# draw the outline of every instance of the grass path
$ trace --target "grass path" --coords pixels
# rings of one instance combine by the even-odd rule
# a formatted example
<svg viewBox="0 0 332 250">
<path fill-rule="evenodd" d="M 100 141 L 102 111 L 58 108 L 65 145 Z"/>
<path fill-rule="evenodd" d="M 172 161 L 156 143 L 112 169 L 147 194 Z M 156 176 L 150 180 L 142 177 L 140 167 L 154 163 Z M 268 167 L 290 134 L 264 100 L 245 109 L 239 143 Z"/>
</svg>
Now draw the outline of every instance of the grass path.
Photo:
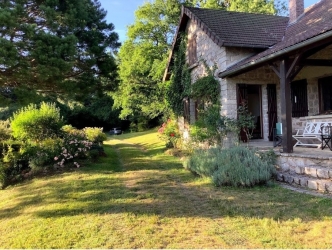
<svg viewBox="0 0 332 250">
<path fill-rule="evenodd" d="M 36 179 L 0 191 L 0 247 L 5 248 L 332 248 L 332 200 L 292 192 L 275 185 L 250 189 L 216 188 L 206 179 L 197 178 L 183 168 L 180 159 L 165 154 L 163 146 L 154 130 L 149 132 L 123 135 L 110 138 L 105 144 L 107 156 L 94 163 L 73 171 L 54 176 Z"/>
</svg>

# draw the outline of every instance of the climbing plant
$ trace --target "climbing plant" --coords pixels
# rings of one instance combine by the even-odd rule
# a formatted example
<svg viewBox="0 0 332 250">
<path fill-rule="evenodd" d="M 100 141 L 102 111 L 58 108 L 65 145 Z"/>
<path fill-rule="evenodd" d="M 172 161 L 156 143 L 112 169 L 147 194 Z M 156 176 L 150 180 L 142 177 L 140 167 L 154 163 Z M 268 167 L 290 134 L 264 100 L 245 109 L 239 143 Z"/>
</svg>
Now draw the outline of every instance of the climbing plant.
<svg viewBox="0 0 332 250">
<path fill-rule="evenodd" d="M 218 80 L 215 79 L 214 74 L 218 66 L 214 65 L 212 69 L 210 69 L 206 62 L 207 61 L 201 60 L 202 61 L 204 66 L 207 73 L 207 75 L 200 78 L 194 82 L 191 86 L 191 95 L 190 93 L 191 98 L 212 104 L 218 104 L 219 102 L 220 90 L 220 86 Z"/>
<path fill-rule="evenodd" d="M 189 96 L 190 92 L 191 79 L 189 70 L 188 66 L 186 62 L 186 45 L 187 41 L 186 37 L 183 35 L 179 36 L 180 42 L 179 40 L 179 45 L 178 49 L 175 54 L 173 67 L 172 70 L 172 75 L 167 87 L 166 96 L 167 101 L 171 109 L 176 116 L 182 116 L 184 110 L 183 103 L 183 99 Z"/>
</svg>

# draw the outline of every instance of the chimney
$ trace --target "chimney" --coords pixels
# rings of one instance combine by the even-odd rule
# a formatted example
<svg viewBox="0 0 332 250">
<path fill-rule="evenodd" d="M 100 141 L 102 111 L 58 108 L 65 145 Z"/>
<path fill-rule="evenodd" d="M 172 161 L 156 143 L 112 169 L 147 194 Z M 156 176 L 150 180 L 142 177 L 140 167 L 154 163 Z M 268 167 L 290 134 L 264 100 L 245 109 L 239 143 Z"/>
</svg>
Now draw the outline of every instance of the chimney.
<svg viewBox="0 0 332 250">
<path fill-rule="evenodd" d="M 289 0 L 289 18 L 290 16 L 289 23 L 291 23 L 296 22 L 300 15 L 304 13 L 304 0 Z"/>
</svg>

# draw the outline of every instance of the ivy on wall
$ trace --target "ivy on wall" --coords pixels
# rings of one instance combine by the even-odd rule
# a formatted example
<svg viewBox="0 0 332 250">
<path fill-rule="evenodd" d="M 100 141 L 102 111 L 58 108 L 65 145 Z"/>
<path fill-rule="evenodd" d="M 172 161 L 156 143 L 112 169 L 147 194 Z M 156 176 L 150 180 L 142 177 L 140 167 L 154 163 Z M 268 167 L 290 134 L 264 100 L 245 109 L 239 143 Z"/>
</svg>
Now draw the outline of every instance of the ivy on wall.
<svg viewBox="0 0 332 250">
<path fill-rule="evenodd" d="M 215 70 L 217 69 L 216 64 L 211 70 L 209 67 L 206 62 L 207 61 L 201 60 L 203 63 L 208 74 L 207 75 L 200 78 L 194 83 L 191 86 L 191 92 L 190 97 L 197 100 L 200 100 L 206 103 L 207 102 L 211 104 L 219 104 L 220 90 L 220 86 L 219 81 L 215 79 L 214 74 Z"/>
<path fill-rule="evenodd" d="M 176 116 L 183 116 L 184 107 L 183 103 L 183 99 L 189 96 L 190 92 L 191 78 L 188 66 L 186 62 L 186 45 L 187 41 L 186 37 L 182 35 L 183 36 L 179 36 L 180 41 L 178 49 L 175 54 L 174 62 L 172 70 L 172 75 L 168 85 L 167 92 L 166 90 L 167 95 L 166 98 L 171 109 Z"/>
</svg>

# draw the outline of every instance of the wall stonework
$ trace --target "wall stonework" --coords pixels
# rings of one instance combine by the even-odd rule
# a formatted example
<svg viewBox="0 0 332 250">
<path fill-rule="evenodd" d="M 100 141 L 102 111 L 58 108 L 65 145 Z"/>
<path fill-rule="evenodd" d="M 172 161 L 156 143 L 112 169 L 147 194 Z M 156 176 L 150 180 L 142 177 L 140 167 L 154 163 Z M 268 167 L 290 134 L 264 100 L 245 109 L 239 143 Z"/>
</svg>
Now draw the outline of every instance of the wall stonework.
<svg viewBox="0 0 332 250">
<path fill-rule="evenodd" d="M 207 75 L 207 73 L 204 64 L 201 60 L 204 60 L 211 70 L 215 65 L 217 68 L 215 74 L 226 69 L 226 51 L 224 47 L 220 47 L 213 42 L 206 34 L 204 31 L 199 28 L 197 24 L 196 24 L 190 20 L 187 25 L 188 40 L 194 35 L 196 35 L 196 39 L 197 49 L 196 47 L 198 61 L 193 65 L 189 65 L 191 68 L 191 79 L 192 83 L 198 79 L 202 77 Z M 195 120 L 195 100 L 191 100 L 190 105 L 190 121 L 192 124 Z M 227 88 L 224 81 L 220 79 L 215 75 L 216 79 L 219 81 L 221 89 L 221 97 L 226 90 L 227 93 Z"/>
</svg>

